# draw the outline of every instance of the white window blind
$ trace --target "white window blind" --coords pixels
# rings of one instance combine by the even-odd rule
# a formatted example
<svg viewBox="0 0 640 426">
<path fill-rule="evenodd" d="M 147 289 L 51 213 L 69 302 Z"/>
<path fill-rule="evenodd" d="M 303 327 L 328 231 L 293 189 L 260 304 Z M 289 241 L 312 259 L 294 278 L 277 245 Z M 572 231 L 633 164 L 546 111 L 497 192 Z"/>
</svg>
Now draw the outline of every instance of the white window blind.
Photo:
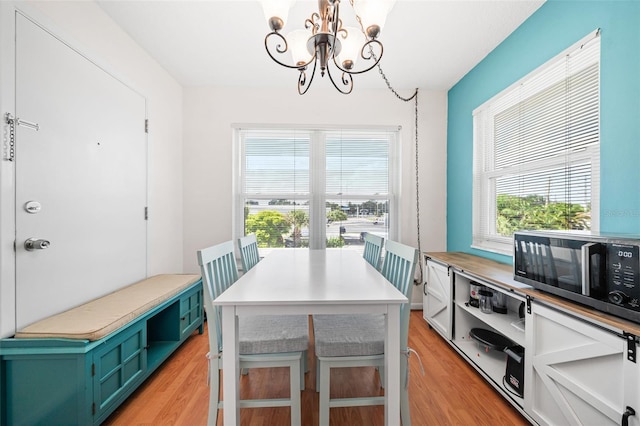
<svg viewBox="0 0 640 426">
<path fill-rule="evenodd" d="M 477 247 L 510 253 L 512 232 L 519 229 L 558 229 L 597 230 L 599 195 L 599 72 L 600 40 L 598 32 L 594 32 L 562 54 L 542 66 L 474 111 L 474 141 L 473 244 Z"/>
<path fill-rule="evenodd" d="M 289 132 L 245 131 L 243 135 L 244 159 L 244 167 L 243 192 L 248 195 L 278 195 L 291 197 L 297 194 L 307 196 L 310 186 L 310 135 L 305 133 Z"/>
<path fill-rule="evenodd" d="M 389 159 L 390 139 L 388 135 L 373 134 L 341 134 L 329 133 L 325 142 L 326 157 L 326 192 L 328 196 L 342 195 L 373 196 L 373 195 L 385 197 L 389 194 Z"/>
</svg>

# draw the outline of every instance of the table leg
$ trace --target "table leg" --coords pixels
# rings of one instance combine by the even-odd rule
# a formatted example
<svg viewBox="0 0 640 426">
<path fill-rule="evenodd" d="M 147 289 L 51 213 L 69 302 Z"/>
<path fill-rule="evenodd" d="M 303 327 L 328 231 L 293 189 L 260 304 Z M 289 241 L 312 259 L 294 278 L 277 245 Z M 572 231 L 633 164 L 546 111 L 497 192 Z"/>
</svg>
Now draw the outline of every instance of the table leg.
<svg viewBox="0 0 640 426">
<path fill-rule="evenodd" d="M 388 305 L 386 320 L 385 353 L 385 425 L 390 426 L 395 426 L 400 424 L 400 387 L 401 385 L 400 372 L 400 305 L 399 304 Z"/>
<path fill-rule="evenodd" d="M 224 305 L 222 309 L 223 351 L 223 375 L 224 425 L 240 425 L 239 392 L 239 345 L 238 318 L 235 313 L 235 306 L 228 306 Z"/>
</svg>

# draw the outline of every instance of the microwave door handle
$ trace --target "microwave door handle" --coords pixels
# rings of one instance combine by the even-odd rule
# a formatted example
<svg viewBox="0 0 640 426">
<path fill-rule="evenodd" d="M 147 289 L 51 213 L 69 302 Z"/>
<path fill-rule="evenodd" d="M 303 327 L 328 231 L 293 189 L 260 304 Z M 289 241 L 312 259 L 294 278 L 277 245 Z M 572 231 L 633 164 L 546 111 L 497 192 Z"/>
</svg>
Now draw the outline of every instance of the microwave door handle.
<svg viewBox="0 0 640 426">
<path fill-rule="evenodd" d="M 591 267 L 590 269 L 591 256 L 594 252 L 594 248 L 599 244 L 597 243 L 586 243 L 581 248 L 581 264 L 582 286 L 582 294 L 586 296 L 590 296 L 591 290 Z"/>
</svg>

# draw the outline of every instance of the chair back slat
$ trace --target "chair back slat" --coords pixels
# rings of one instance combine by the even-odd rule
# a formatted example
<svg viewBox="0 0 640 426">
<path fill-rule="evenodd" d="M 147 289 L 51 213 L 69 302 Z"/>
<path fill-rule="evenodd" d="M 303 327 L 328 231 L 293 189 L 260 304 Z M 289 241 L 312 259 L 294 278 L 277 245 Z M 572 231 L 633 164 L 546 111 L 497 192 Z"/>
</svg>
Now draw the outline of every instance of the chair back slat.
<svg viewBox="0 0 640 426">
<path fill-rule="evenodd" d="M 401 345 L 403 348 L 408 346 L 408 330 L 414 275 L 418 259 L 418 252 L 415 248 L 393 241 L 388 240 L 385 249 L 385 256 L 381 271 L 382 275 L 408 298 L 409 302 L 401 306 Z"/>
<path fill-rule="evenodd" d="M 255 234 L 249 234 L 248 236 L 242 237 L 238 239 L 238 244 L 240 252 L 243 270 L 245 273 L 255 266 L 260 260 L 259 253 L 256 236 Z"/>
<path fill-rule="evenodd" d="M 382 248 L 384 244 L 384 238 L 370 233 L 365 234 L 365 240 L 363 256 L 367 262 L 373 266 L 377 269 L 379 269 L 381 256 Z"/>
<path fill-rule="evenodd" d="M 235 282 L 238 280 L 238 273 L 235 258 L 233 242 L 229 241 L 224 243 L 201 250 L 197 252 L 203 283 L 205 306 L 207 317 L 210 342 L 217 342 L 217 348 L 210 348 L 212 353 L 220 353 L 222 350 L 222 341 L 221 312 L 220 307 L 213 305 L 213 300 L 221 294 Z"/>
</svg>

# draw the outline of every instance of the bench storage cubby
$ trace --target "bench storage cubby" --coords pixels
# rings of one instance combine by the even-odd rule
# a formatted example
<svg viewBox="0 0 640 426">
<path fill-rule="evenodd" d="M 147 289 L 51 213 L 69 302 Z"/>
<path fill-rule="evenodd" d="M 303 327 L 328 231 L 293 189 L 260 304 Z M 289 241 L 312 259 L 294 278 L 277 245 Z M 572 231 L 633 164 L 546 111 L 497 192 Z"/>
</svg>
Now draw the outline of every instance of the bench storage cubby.
<svg viewBox="0 0 640 426">
<path fill-rule="evenodd" d="M 0 339 L 0 424 L 66 424 L 83 425 L 100 424 L 172 353 L 197 329 L 203 333 L 203 307 L 201 278 L 196 275 L 159 275 L 144 280 L 88 303 L 30 325 L 17 332 L 15 338 Z"/>
</svg>

